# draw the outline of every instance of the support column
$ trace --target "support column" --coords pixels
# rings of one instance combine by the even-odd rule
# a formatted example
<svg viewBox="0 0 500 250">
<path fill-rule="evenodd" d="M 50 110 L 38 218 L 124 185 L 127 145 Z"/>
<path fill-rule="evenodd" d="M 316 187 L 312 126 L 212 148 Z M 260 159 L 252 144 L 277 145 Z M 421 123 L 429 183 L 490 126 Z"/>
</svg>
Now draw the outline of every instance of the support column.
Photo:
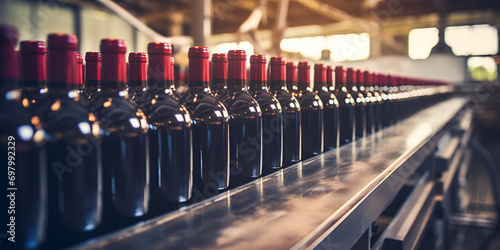
<svg viewBox="0 0 500 250">
<path fill-rule="evenodd" d="M 206 46 L 207 41 L 211 33 L 211 27 L 212 19 L 211 15 L 212 1 L 210 0 L 191 0 L 193 12 L 192 34 L 195 46 Z"/>
</svg>

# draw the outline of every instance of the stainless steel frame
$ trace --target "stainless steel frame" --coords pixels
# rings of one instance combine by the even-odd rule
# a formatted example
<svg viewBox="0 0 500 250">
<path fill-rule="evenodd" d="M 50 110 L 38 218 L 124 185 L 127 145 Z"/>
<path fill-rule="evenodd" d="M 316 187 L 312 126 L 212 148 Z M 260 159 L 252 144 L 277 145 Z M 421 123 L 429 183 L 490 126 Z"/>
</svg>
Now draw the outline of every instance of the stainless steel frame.
<svg viewBox="0 0 500 250">
<path fill-rule="evenodd" d="M 214 197 L 120 231 L 91 240 L 74 247 L 74 249 L 208 249 L 300 249 L 307 248 L 330 249 L 347 249 L 353 247 L 360 237 L 368 231 L 372 223 L 393 199 L 403 185 L 428 156 L 434 153 L 440 139 L 457 119 L 468 103 L 468 99 L 458 97 L 447 100 L 421 111 L 400 123 L 363 139 L 282 170 L 243 186 Z M 435 188 L 430 189 L 424 185 L 422 190 L 428 193 L 435 192 Z M 423 206 L 428 203 L 419 201 Z"/>
</svg>

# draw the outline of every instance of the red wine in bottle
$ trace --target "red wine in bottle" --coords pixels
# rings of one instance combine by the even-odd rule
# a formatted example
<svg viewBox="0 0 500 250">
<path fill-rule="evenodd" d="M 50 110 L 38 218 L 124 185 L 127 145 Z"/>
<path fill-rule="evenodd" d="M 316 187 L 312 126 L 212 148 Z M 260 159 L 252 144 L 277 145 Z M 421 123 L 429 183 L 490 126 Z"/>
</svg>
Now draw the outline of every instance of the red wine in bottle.
<svg viewBox="0 0 500 250">
<path fill-rule="evenodd" d="M 366 131 L 366 135 L 369 135 L 374 132 L 374 118 L 373 116 L 375 107 L 374 106 L 374 102 L 372 102 L 372 100 L 373 96 L 371 92 L 369 92 L 365 86 L 364 70 L 358 69 L 356 71 L 356 86 L 358 90 L 359 93 L 364 97 L 366 105 L 365 110 L 365 116 L 366 128 L 365 126 Z"/>
<path fill-rule="evenodd" d="M 327 73 L 326 66 L 322 64 L 314 64 L 314 87 L 313 91 L 321 100 L 323 104 L 323 108 L 324 122 L 323 126 L 324 130 L 324 146 L 325 150 L 328 150 L 339 147 L 339 118 L 338 120 L 339 112 L 339 103 L 336 97 L 327 87 L 326 81 Z"/>
<path fill-rule="evenodd" d="M 63 247 L 94 235 L 97 227 L 101 224 L 102 216 L 102 181 L 101 128 L 94 114 L 88 111 L 79 100 L 78 88 L 76 52 L 78 41 L 76 36 L 64 34 L 49 34 L 48 39 L 47 70 L 47 96 L 37 110 L 42 124 L 47 134 L 48 170 L 49 225 L 48 232 L 48 248 L 53 249 Z"/>
<path fill-rule="evenodd" d="M 148 43 L 149 63 L 147 69 L 148 73 L 146 97 L 139 103 L 139 107 L 146 115 L 149 125 L 150 182 L 151 199 L 150 204 L 150 217 L 164 213 L 177 207 L 181 203 L 187 202 L 191 198 L 193 183 L 193 169 L 192 132 L 191 119 L 186 108 L 178 102 L 174 96 L 171 86 L 172 86 L 173 73 L 165 64 L 170 62 L 172 51 L 171 44 L 164 42 Z M 145 73 L 142 80 L 146 80 Z"/>
<path fill-rule="evenodd" d="M 146 96 L 147 74 L 147 54 L 142 52 L 133 52 L 129 54 L 129 77 L 127 87 L 129 95 L 131 101 L 137 104 L 141 103 Z"/>
<path fill-rule="evenodd" d="M 372 113 L 373 120 L 372 133 L 374 133 L 380 130 L 382 126 L 380 116 L 381 118 L 382 98 L 382 97 L 379 92 L 375 90 L 374 81 L 375 73 L 373 73 L 369 71 L 365 71 L 364 73 L 364 77 L 367 91 L 371 93 L 372 95 L 371 99 L 374 106 L 373 107 L 373 115 Z"/>
<path fill-rule="evenodd" d="M 346 78 L 346 72 L 345 68 L 341 66 L 337 66 L 335 69 L 335 93 L 337 97 L 339 102 L 340 138 L 340 146 L 351 142 L 356 139 L 356 134 L 355 105 L 356 107 L 355 101 L 348 89 Z"/>
<path fill-rule="evenodd" d="M 297 64 L 294 62 L 289 62 L 287 63 L 286 64 L 286 85 L 287 89 L 290 93 L 296 97 L 297 91 L 298 93 L 297 76 Z"/>
<path fill-rule="evenodd" d="M 356 85 L 357 80 L 356 79 L 357 75 L 355 69 L 351 68 L 347 68 L 346 74 L 347 78 L 347 88 L 349 92 L 355 100 L 355 123 L 356 139 L 363 138 L 366 134 L 366 102 L 365 98 L 359 91 Z"/>
<path fill-rule="evenodd" d="M 250 58 L 250 81 L 249 92 L 259 105 L 262 113 L 262 124 L 263 130 L 262 149 L 263 153 L 262 157 L 263 173 L 268 174 L 282 167 L 283 157 L 283 116 L 281 106 L 278 100 L 272 96 L 267 87 L 267 76 L 266 67 L 267 59 L 265 55 L 252 55 Z"/>
<path fill-rule="evenodd" d="M 22 41 L 20 45 L 19 58 L 20 62 L 18 63 L 19 67 L 18 71 L 19 73 L 19 87 L 21 90 L 21 98 L 23 106 L 30 109 L 33 113 L 46 90 L 46 53 L 47 51 L 45 42 L 37 41 Z"/>
<path fill-rule="evenodd" d="M 186 93 L 181 97 L 181 101 L 189 112 L 191 119 L 193 134 L 193 178 L 194 184 L 192 201 L 198 201 L 214 195 L 229 187 L 229 120 L 228 113 L 224 105 L 216 98 L 210 94 L 209 79 L 209 53 L 208 48 L 195 46 L 190 48 L 188 53 L 189 61 L 189 76 L 188 83 L 189 87 Z"/>
<path fill-rule="evenodd" d="M 229 114 L 230 134 L 230 161 L 231 171 L 230 186 L 235 187 L 246 183 L 261 176 L 262 172 L 262 115 L 260 107 L 255 99 L 248 93 L 246 85 L 246 52 L 243 50 L 230 50 L 228 53 L 228 70 L 227 91 L 220 97 L 221 101 L 227 109 Z"/>
<path fill-rule="evenodd" d="M 277 99 L 281 106 L 283 115 L 283 165 L 284 167 L 292 165 L 302 160 L 302 138 L 301 115 L 301 110 L 300 105 L 296 98 L 288 91 L 286 84 L 287 79 L 286 60 L 284 57 L 271 57 L 269 65 L 269 92 Z"/>
<path fill-rule="evenodd" d="M 302 120 L 301 119 L 302 129 L 302 160 L 305 160 L 323 152 L 324 146 L 324 126 L 323 128 L 324 121 L 323 104 L 319 96 L 312 92 L 310 84 L 310 62 L 299 62 L 298 67 L 298 88 L 297 99 L 300 103 Z"/>
<path fill-rule="evenodd" d="M 87 52 L 85 56 L 86 65 L 85 76 L 84 97 L 87 103 L 94 98 L 101 90 L 100 88 L 101 70 L 101 52 Z"/>
<path fill-rule="evenodd" d="M 227 83 L 228 65 L 227 54 L 223 53 L 213 53 L 212 56 L 211 69 L 212 73 L 211 90 L 213 95 L 219 99 L 223 96 L 227 89 Z"/>
<path fill-rule="evenodd" d="M 12 71 L 13 64 L 17 64 L 17 55 L 14 49 L 17 42 L 17 32 L 15 28 L 7 26 L 0 26 L 0 125 L 0 152 L 5 158 L 0 176 L 4 180 L 1 194 L 0 204 L 4 209 L 0 215 L 0 222 L 4 229 L 2 233 L 6 235 L 0 244 L 3 249 L 33 249 L 40 248 L 46 240 L 48 208 L 47 191 L 47 171 L 45 135 L 40 123 L 39 117 L 33 115 L 31 110 L 23 107 L 22 94 L 17 90 L 16 77 Z M 37 43 L 33 50 L 37 52 L 37 48 L 46 48 Z M 19 80 L 23 82 L 31 78 L 22 76 Z M 26 44 L 21 46 L 26 53 Z M 15 206 L 11 206 L 11 201 L 15 201 Z M 15 215 L 15 221 L 10 217 Z"/>
<path fill-rule="evenodd" d="M 126 65 L 125 60 L 126 46 L 125 41 L 118 39 L 102 39 L 100 46 L 102 61 L 101 92 L 91 103 L 90 108 L 101 122 L 104 132 L 102 140 L 103 156 L 103 204 L 104 208 L 103 231 L 112 230 L 140 220 L 149 210 L 149 172 L 148 137 L 147 133 L 148 125 L 145 115 L 128 97 L 126 89 Z"/>
</svg>

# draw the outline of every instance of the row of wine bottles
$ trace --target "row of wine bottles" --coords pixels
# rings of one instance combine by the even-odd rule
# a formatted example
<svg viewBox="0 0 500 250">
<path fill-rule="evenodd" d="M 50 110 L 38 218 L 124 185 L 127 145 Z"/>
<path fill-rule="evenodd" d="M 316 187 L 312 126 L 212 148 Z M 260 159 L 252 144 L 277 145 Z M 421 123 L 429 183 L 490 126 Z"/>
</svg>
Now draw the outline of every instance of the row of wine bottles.
<svg viewBox="0 0 500 250">
<path fill-rule="evenodd" d="M 125 41 L 117 39 L 101 39 L 100 52 L 85 53 L 86 68 L 83 72 L 83 56 L 77 53 L 78 39 L 72 34 L 49 34 L 46 44 L 40 41 L 21 41 L 18 55 L 14 49 L 17 43 L 15 29 L 3 25 L 0 29 L 0 124 L 1 154 L 8 158 L 8 169 L 2 170 L 2 211 L 8 208 L 15 214 L 0 213 L 0 225 L 7 225 L 16 242 L 1 242 L 17 248 L 59 248 L 173 210 L 181 205 L 198 201 L 280 169 L 381 130 L 445 95 L 453 89 L 450 85 L 428 80 L 421 80 L 321 64 L 314 64 L 314 85 L 310 84 L 311 63 L 307 62 L 287 63 L 284 57 L 271 57 L 268 65 L 266 55 L 250 55 L 250 73 L 247 79 L 246 56 L 245 50 L 231 50 L 227 54 L 217 53 L 210 55 L 206 47 L 190 47 L 188 54 L 189 60 L 188 91 L 181 95 L 175 91 L 172 47 L 168 42 L 149 43 L 147 53 L 134 52 L 129 54 L 128 75 L 127 70 Z M 14 68 L 19 65 L 18 74 Z"/>
</svg>

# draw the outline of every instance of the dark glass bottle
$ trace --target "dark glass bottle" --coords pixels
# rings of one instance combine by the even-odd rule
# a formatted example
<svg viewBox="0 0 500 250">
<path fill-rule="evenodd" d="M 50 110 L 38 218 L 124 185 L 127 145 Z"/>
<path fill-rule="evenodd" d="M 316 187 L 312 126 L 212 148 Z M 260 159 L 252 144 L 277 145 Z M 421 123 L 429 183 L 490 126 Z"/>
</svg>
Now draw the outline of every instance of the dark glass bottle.
<svg viewBox="0 0 500 250">
<path fill-rule="evenodd" d="M 147 69 L 148 75 L 153 77 L 147 79 L 148 90 L 146 96 L 139 105 L 140 109 L 145 113 L 149 124 L 150 183 L 151 196 L 150 209 L 150 217 L 174 209 L 178 202 L 187 202 L 191 197 L 193 183 L 192 150 L 192 138 L 191 121 L 188 111 L 177 101 L 173 95 L 171 87 L 172 71 L 162 65 L 166 62 L 170 63 L 172 48 L 171 44 L 164 42 L 148 43 L 149 63 Z M 142 80 L 146 80 L 145 73 Z"/>
<path fill-rule="evenodd" d="M 148 212 L 149 204 L 149 171 L 148 138 L 147 132 L 148 124 L 144 114 L 128 97 L 126 89 L 126 65 L 125 60 L 126 46 L 125 41 L 117 39 L 102 39 L 100 46 L 102 61 L 101 92 L 91 103 L 90 108 L 101 122 L 104 133 L 102 141 L 103 151 L 103 200 L 104 210 L 103 227 L 104 231 L 112 230 L 139 220 Z"/>
<path fill-rule="evenodd" d="M 387 82 L 387 75 L 385 74 L 378 74 L 378 78 L 375 78 L 380 94 L 382 97 L 381 121 L 383 128 L 387 127 L 391 125 L 391 101 L 389 98 L 389 88 Z"/>
<path fill-rule="evenodd" d="M 381 118 L 382 101 L 382 97 L 378 91 L 375 88 L 374 81 L 375 75 L 376 74 L 369 71 L 365 71 L 364 73 L 364 77 L 366 86 L 366 90 L 372 94 L 371 101 L 372 99 L 373 107 L 373 112 L 372 116 L 373 118 L 373 122 L 372 133 L 374 133 L 380 130 L 382 126 L 380 116 Z"/>
<path fill-rule="evenodd" d="M 243 50 L 230 50 L 228 53 L 228 73 L 227 90 L 220 98 L 222 102 L 227 109 L 229 114 L 230 134 L 230 153 L 231 175 L 230 186 L 235 187 L 241 185 L 261 176 L 262 172 L 262 115 L 260 107 L 255 99 L 247 92 L 246 83 L 246 52 Z"/>
<path fill-rule="evenodd" d="M 327 73 L 326 66 L 322 64 L 315 64 L 314 69 L 314 87 L 313 91 L 321 100 L 323 104 L 323 116 L 324 122 L 323 126 L 324 132 L 324 149 L 328 150 L 339 147 L 339 121 L 338 117 L 339 109 L 339 103 L 334 93 L 329 90 L 326 83 Z"/>
<path fill-rule="evenodd" d="M 358 69 L 356 71 L 356 86 L 358 90 L 358 92 L 364 96 L 365 102 L 366 103 L 365 110 L 365 120 L 366 126 L 365 124 L 366 135 L 369 135 L 374 132 L 374 123 L 375 123 L 373 114 L 374 114 L 375 104 L 372 100 L 373 96 L 371 92 L 369 92 L 365 86 L 364 70 Z"/>
<path fill-rule="evenodd" d="M 365 98 L 358 90 L 356 85 L 357 81 L 356 78 L 357 76 L 356 71 L 352 68 L 347 68 L 346 74 L 347 78 L 347 88 L 349 92 L 355 100 L 355 124 L 356 128 L 355 131 L 356 135 L 356 139 L 363 138 L 366 134 L 366 102 Z"/>
<path fill-rule="evenodd" d="M 212 196 L 229 187 L 229 119 L 227 110 L 221 102 L 216 98 L 210 94 L 209 79 L 209 53 L 208 48 L 195 46 L 190 48 L 188 53 L 189 61 L 189 76 L 188 83 L 189 87 L 186 93 L 181 97 L 181 101 L 189 112 L 191 119 L 193 135 L 193 180 L 194 184 L 192 201 L 196 201 Z"/>
<path fill-rule="evenodd" d="M 18 71 L 19 73 L 19 87 L 21 90 L 21 96 L 22 104 L 25 108 L 29 108 L 33 113 L 43 97 L 43 95 L 46 91 L 46 43 L 39 41 L 22 41 L 20 45 L 19 58 L 20 62 L 18 63 L 19 67 Z"/>
<path fill-rule="evenodd" d="M 354 99 L 347 87 L 346 74 L 345 68 L 341 66 L 337 66 L 335 69 L 335 86 L 336 90 L 335 93 L 339 102 L 340 137 L 340 146 L 351 142 L 356 139 L 356 131 L 355 108 L 356 104 Z"/>
<path fill-rule="evenodd" d="M 265 55 L 252 55 L 250 58 L 250 81 L 249 92 L 258 103 L 262 112 L 262 124 L 263 138 L 262 144 L 263 158 L 262 162 L 264 174 L 268 174 L 282 167 L 283 157 L 283 116 L 281 106 L 278 100 L 270 94 L 267 88 L 267 79 L 266 64 L 267 60 Z"/>
<path fill-rule="evenodd" d="M 17 55 L 14 49 L 17 42 L 17 33 L 14 27 L 0 26 L 0 140 L 1 144 L 0 151 L 4 159 L 3 168 L 0 174 L 2 185 L 0 204 L 3 208 L 0 217 L 0 222 L 4 230 L 1 234 L 6 234 L 2 239 L 1 245 L 2 249 L 35 249 L 40 247 L 46 239 L 47 225 L 47 166 L 44 134 L 38 117 L 33 115 L 27 108 L 23 108 L 21 94 L 17 89 L 16 78 L 16 73 L 13 68 L 17 66 Z M 32 49 L 38 51 L 40 43 Z M 13 199 L 16 205 L 12 207 L 10 203 Z M 22 76 L 21 81 L 31 78 Z M 14 221 L 10 220 L 12 216 L 16 217 Z M 11 242 L 8 238 L 12 238 L 16 242 Z"/>
<path fill-rule="evenodd" d="M 302 138 L 301 115 L 301 110 L 300 105 L 296 98 L 287 90 L 286 81 L 286 59 L 283 57 L 271 57 L 269 65 L 269 92 L 277 99 L 281 106 L 283 115 L 283 165 L 284 167 L 292 165 L 302 160 Z"/>
<path fill-rule="evenodd" d="M 227 89 L 228 62 L 226 53 L 213 53 L 212 56 L 211 69 L 212 73 L 211 90 L 213 95 L 219 99 L 223 96 Z"/>
<path fill-rule="evenodd" d="M 127 87 L 129 95 L 131 101 L 137 104 L 141 103 L 146 96 L 147 74 L 147 54 L 143 52 L 129 52 L 128 75 L 129 79 L 128 80 Z"/>
<path fill-rule="evenodd" d="M 85 73 L 86 75 L 85 79 L 84 94 L 84 98 L 86 98 L 87 103 L 94 98 L 101 91 L 100 87 L 101 71 L 101 52 L 87 52 L 85 56 L 86 64 L 86 69 Z"/>
<path fill-rule="evenodd" d="M 393 125 L 397 123 L 400 119 L 399 114 L 400 109 L 399 94 L 399 77 L 395 75 L 391 74 L 389 74 L 387 78 L 388 90 L 388 95 L 390 103 L 390 124 Z"/>
<path fill-rule="evenodd" d="M 287 63 L 286 64 L 286 85 L 287 89 L 292 95 L 296 96 L 297 92 L 298 92 L 297 77 L 297 64 L 294 62 L 289 62 Z"/>
<path fill-rule="evenodd" d="M 79 101 L 77 71 L 76 50 L 78 46 L 77 37 L 73 35 L 59 34 L 50 34 L 48 38 L 47 71 L 47 96 L 41 103 L 37 110 L 42 124 L 47 134 L 48 170 L 49 226 L 48 230 L 49 248 L 51 249 L 63 247 L 93 235 L 97 227 L 101 224 L 102 216 L 102 180 L 101 129 L 93 113 L 89 112 Z"/>
<path fill-rule="evenodd" d="M 81 53 L 77 53 L 76 56 L 77 66 L 76 71 L 77 87 L 79 94 L 83 94 L 83 90 L 84 84 L 83 86 L 84 81 L 83 70 L 83 57 Z"/>
<path fill-rule="evenodd" d="M 319 96 L 312 92 L 310 84 L 310 63 L 306 62 L 299 62 L 298 67 L 298 87 L 297 100 L 299 101 L 301 109 L 302 139 L 302 160 L 305 160 L 323 152 L 324 146 L 324 130 L 323 126 L 324 122 L 323 104 Z"/>
</svg>

